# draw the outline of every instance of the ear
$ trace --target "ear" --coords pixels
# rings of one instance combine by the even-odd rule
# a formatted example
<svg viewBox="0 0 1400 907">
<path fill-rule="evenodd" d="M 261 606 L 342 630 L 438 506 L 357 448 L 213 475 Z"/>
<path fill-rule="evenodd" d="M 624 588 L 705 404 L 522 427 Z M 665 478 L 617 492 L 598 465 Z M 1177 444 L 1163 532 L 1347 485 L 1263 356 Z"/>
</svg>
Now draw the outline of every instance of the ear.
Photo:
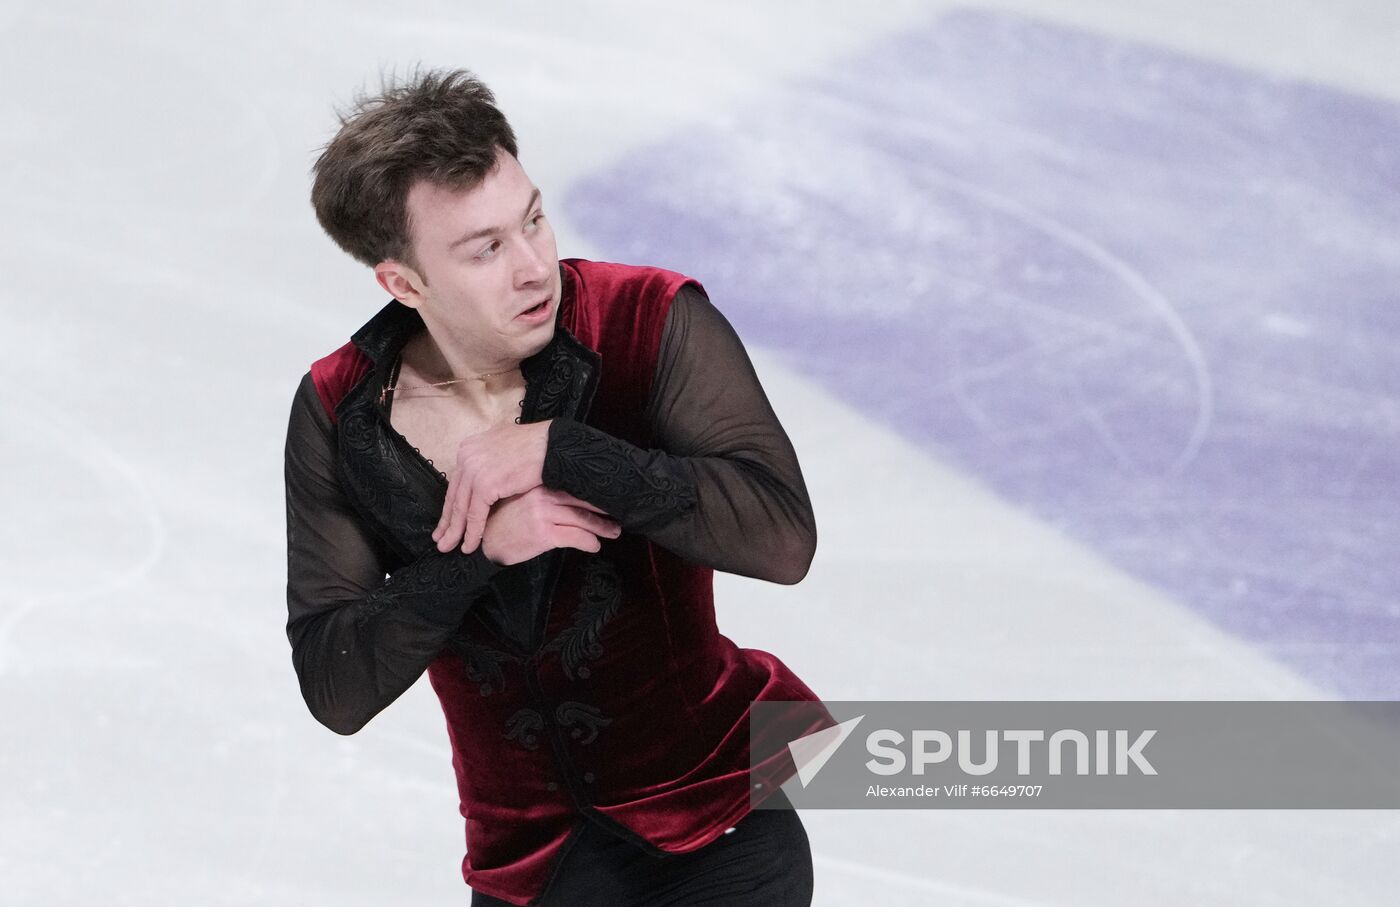
<svg viewBox="0 0 1400 907">
<path fill-rule="evenodd" d="M 424 305 L 426 284 L 416 270 L 403 262 L 390 259 L 381 262 L 374 266 L 375 277 L 380 286 L 401 303 L 415 309 Z"/>
</svg>

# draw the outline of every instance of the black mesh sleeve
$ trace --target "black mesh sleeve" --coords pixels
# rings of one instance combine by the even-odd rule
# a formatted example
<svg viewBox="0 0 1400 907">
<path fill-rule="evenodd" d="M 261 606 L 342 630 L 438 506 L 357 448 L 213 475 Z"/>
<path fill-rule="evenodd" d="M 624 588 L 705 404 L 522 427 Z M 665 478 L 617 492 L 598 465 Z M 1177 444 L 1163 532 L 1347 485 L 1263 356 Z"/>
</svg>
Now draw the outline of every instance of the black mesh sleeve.
<svg viewBox="0 0 1400 907">
<path fill-rule="evenodd" d="M 316 719 L 339 734 L 353 734 L 410 687 L 421 675 L 459 625 L 473 601 L 500 567 L 485 557 L 480 547 L 471 554 L 429 552 L 385 577 L 396 566 L 382 543 L 366 530 L 343 491 L 336 472 L 336 433 L 307 373 L 296 392 L 290 414 L 285 449 L 286 521 L 288 546 L 287 633 L 303 697 Z"/>
<path fill-rule="evenodd" d="M 731 325 L 698 288 L 688 284 L 679 291 L 668 312 L 647 411 L 657 449 L 644 450 L 572 419 L 552 420 L 542 481 L 606 510 L 627 531 L 637 532 L 687 560 L 729 572 L 792 585 L 804 578 L 816 549 L 816 529 L 811 505 L 795 452 L 762 388 L 745 349 Z"/>
</svg>

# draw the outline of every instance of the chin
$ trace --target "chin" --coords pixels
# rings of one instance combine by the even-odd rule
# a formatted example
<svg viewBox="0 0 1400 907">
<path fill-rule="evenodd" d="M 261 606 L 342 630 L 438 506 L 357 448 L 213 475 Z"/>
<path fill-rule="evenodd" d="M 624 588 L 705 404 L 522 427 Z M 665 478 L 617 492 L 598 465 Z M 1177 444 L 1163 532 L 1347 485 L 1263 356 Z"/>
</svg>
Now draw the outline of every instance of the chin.
<svg viewBox="0 0 1400 907">
<path fill-rule="evenodd" d="M 539 327 L 538 333 L 531 336 L 531 342 L 523 352 L 522 359 L 535 355 L 547 347 L 553 338 L 555 327 L 553 321 Z"/>
</svg>

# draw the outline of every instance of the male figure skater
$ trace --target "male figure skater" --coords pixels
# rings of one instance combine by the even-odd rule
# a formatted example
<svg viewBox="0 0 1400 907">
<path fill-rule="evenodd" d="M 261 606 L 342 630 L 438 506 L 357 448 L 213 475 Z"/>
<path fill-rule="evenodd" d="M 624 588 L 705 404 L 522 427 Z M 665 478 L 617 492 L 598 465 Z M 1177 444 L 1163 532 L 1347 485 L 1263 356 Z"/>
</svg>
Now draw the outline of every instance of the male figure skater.
<svg viewBox="0 0 1400 907">
<path fill-rule="evenodd" d="M 667 270 L 559 258 L 542 197 L 518 162 L 515 135 L 486 86 L 464 71 L 421 73 L 355 105 L 316 163 L 312 202 L 321 225 L 340 247 L 370 268 L 392 301 L 303 377 L 292 404 L 285 453 L 288 544 L 288 635 L 303 696 L 315 717 L 338 734 L 353 734 L 427 672 L 446 716 L 466 830 L 463 872 L 476 905 L 809 904 L 812 890 L 811 852 L 796 811 L 750 809 L 792 774 L 750 775 L 747 718 L 752 702 L 818 698 L 773 654 L 735 647 L 715 626 L 710 584 L 715 568 L 787 584 L 803 579 L 815 550 L 815 524 L 798 461 L 737 336 L 694 280 Z"/>
</svg>

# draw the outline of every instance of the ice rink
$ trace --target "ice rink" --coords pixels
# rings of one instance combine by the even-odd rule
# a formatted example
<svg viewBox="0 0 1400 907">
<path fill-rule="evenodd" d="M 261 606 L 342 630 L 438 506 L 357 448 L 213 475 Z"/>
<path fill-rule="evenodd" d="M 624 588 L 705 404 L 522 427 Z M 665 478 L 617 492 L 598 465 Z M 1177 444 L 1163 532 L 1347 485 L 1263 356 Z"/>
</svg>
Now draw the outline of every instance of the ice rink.
<svg viewBox="0 0 1400 907">
<path fill-rule="evenodd" d="M 1400 8 L 1390 0 L 1266 0 L 647 4 L 279 3 L 0 3 L 4 326 L 0 638 L 0 905 L 464 905 L 462 825 L 441 712 L 425 681 L 351 738 L 317 725 L 301 702 L 285 633 L 282 453 L 290 397 L 309 363 L 338 347 L 387 300 L 370 276 L 322 236 L 308 203 L 310 163 L 335 129 L 334 109 L 383 72 L 417 64 L 474 69 L 498 94 L 567 256 L 662 265 L 695 275 L 741 333 L 802 461 L 821 535 L 812 573 L 793 588 L 718 575 L 720 629 L 740 645 L 775 652 L 825 699 L 1400 699 Z M 1354 905 L 1395 903 L 1400 820 L 1393 811 L 807 811 L 820 905 Z"/>
</svg>

